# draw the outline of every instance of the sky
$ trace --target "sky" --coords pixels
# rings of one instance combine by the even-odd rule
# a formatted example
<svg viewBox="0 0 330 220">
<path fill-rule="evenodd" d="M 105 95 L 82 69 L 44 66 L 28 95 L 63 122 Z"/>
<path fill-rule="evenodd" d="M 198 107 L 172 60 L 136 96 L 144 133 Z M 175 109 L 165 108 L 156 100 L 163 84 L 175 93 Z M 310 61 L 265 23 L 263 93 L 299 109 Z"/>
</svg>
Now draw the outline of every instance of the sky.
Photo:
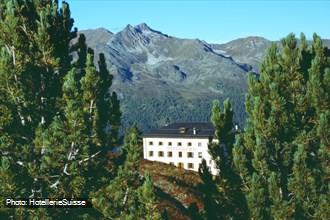
<svg viewBox="0 0 330 220">
<path fill-rule="evenodd" d="M 75 20 L 75 25 L 80 30 L 103 27 L 115 33 L 123 29 L 127 24 L 136 25 L 144 22 L 151 28 L 172 36 L 183 38 L 187 38 L 204 40 L 210 43 L 222 43 L 242 37 L 253 36 L 259 36 L 264 37 L 270 40 L 278 40 L 290 33 L 294 33 L 298 36 L 303 31 L 309 40 L 315 32 L 323 38 L 330 39 L 330 0 L 278 0 L 276 1 L 258 0 L 253 1 L 245 0 L 144 0 L 67 0 L 70 5 L 72 16 Z"/>
</svg>

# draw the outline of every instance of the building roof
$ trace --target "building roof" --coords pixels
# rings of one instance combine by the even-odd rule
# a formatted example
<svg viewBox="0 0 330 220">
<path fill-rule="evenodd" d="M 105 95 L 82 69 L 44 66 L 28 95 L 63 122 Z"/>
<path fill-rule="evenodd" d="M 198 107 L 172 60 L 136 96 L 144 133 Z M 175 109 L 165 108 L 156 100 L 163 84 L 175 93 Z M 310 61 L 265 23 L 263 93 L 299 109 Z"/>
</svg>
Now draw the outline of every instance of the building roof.
<svg viewBox="0 0 330 220">
<path fill-rule="evenodd" d="M 157 129 L 154 129 L 149 132 L 144 134 L 143 137 L 160 137 L 179 138 L 208 138 L 213 137 L 214 133 L 214 129 L 212 124 L 211 123 L 201 122 L 182 122 L 178 123 L 174 123 Z"/>
</svg>

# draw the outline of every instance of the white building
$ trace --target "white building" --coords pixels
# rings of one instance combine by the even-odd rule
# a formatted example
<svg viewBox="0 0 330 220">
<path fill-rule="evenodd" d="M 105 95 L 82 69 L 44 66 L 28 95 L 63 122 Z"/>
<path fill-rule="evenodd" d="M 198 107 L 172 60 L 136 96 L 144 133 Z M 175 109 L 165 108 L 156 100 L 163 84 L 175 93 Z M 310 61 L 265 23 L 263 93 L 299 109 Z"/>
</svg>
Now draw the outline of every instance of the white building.
<svg viewBox="0 0 330 220">
<path fill-rule="evenodd" d="M 152 161 L 157 161 L 175 165 L 175 166 L 190 170 L 197 171 L 203 159 L 205 159 L 213 175 L 217 175 L 217 171 L 216 166 L 211 156 L 208 152 L 208 141 L 213 139 L 214 129 L 211 123 L 175 123 L 158 129 L 155 129 L 143 135 L 143 147 L 144 159 Z"/>
</svg>

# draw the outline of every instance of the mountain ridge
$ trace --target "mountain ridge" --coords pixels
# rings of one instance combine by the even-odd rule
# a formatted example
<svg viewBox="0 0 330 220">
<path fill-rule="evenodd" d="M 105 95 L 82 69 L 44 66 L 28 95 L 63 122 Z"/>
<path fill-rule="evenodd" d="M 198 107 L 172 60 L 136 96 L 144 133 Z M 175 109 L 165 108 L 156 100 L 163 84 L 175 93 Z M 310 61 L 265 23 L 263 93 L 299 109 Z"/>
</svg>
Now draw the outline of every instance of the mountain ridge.
<svg viewBox="0 0 330 220">
<path fill-rule="evenodd" d="M 242 127 L 245 121 L 244 101 L 247 88 L 247 73 L 251 71 L 258 72 L 258 67 L 267 48 L 272 42 L 262 37 L 252 37 L 239 39 L 223 44 L 213 44 L 197 39 L 176 38 L 150 28 L 145 22 L 135 26 L 129 25 L 117 33 L 113 33 L 103 28 L 79 31 L 86 35 L 86 43 L 97 53 L 104 53 L 109 70 L 114 77 L 113 84 L 113 90 L 117 92 L 120 101 L 123 114 L 122 121 L 122 130 L 136 123 L 142 131 L 147 131 L 152 128 L 158 127 L 170 122 L 181 121 L 209 121 L 212 100 L 217 99 L 221 101 L 230 97 L 235 112 L 234 119 Z"/>
</svg>

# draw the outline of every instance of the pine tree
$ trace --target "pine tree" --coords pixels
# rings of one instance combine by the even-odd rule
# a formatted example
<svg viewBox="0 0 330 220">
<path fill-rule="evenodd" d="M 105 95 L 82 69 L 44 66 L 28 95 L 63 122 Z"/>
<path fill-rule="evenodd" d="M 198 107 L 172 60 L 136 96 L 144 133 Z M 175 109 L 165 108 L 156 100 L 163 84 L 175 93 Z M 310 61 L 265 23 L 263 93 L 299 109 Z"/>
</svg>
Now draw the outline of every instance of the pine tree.
<svg viewBox="0 0 330 220">
<path fill-rule="evenodd" d="M 86 43 L 86 39 L 84 34 L 79 34 L 78 41 L 75 45 L 73 45 L 72 49 L 73 51 L 77 51 L 78 58 L 76 62 L 77 69 L 78 68 L 83 70 L 86 64 L 87 54 L 88 48 Z"/>
<path fill-rule="evenodd" d="M 241 190 L 241 181 L 239 176 L 234 169 L 232 150 L 235 138 L 235 130 L 233 120 L 233 112 L 230 101 L 228 99 L 224 101 L 224 108 L 222 112 L 219 101 L 215 100 L 213 103 L 211 118 L 212 123 L 215 129 L 215 142 L 213 141 L 209 143 L 209 151 L 214 161 L 219 172 L 219 176 L 214 178 L 214 184 L 217 185 L 221 199 L 219 210 L 218 212 L 222 211 L 221 215 L 221 219 L 247 219 L 247 210 L 245 198 Z"/>
<path fill-rule="evenodd" d="M 110 92 L 108 88 L 111 88 L 113 76 L 108 71 L 104 54 L 101 53 L 99 56 L 98 67 L 99 65 L 99 72 L 101 79 L 98 92 L 98 96 L 102 95 L 105 99 L 98 99 L 98 102 L 96 104 L 98 107 L 98 117 L 103 118 L 109 118 L 109 123 L 102 120 L 98 120 L 97 126 L 99 135 L 102 139 L 106 141 L 105 143 L 110 146 L 117 147 L 119 143 L 118 137 L 119 133 L 119 129 L 121 124 L 121 118 L 122 114 L 120 108 L 120 103 L 115 91 Z M 105 130 L 107 130 L 106 136 L 101 137 Z"/>
<path fill-rule="evenodd" d="M 251 219 L 326 219 L 330 217 L 329 209 L 325 205 L 329 200 L 329 137 L 329 80 L 330 54 L 328 49 L 323 46 L 320 38 L 315 34 L 312 45 L 308 47 L 304 35 L 301 36 L 300 45 L 294 35 L 290 34 L 282 42 L 281 50 L 274 43 L 268 50 L 261 67 L 260 77 L 250 76 L 248 94 L 246 98 L 246 109 L 248 116 L 245 131 L 237 138 L 233 153 L 235 166 L 242 180 L 243 186 L 248 204 Z"/>
<path fill-rule="evenodd" d="M 42 126 L 47 127 L 59 109 L 58 101 L 61 96 L 61 82 L 63 77 L 68 71 L 71 60 L 69 53 L 69 43 L 77 32 L 72 30 L 73 21 L 70 17 L 70 11 L 67 4 L 63 3 L 60 10 L 56 1 L 17 1 L 9 0 L 0 4 L 0 36 L 0 46 L 1 50 L 0 63 L 0 91 L 1 108 L 0 121 L 2 122 L 0 130 L 1 147 L 0 151 L 2 164 L 1 175 L 6 177 L 0 188 L 0 195 L 27 197 L 38 194 L 43 177 L 38 175 L 38 168 L 40 164 L 41 152 L 34 144 L 35 133 L 41 133 Z M 61 40 L 57 39 L 60 32 Z"/>
<path fill-rule="evenodd" d="M 139 187 L 141 187 L 143 183 L 139 173 L 139 164 L 142 157 L 142 140 L 140 136 L 140 133 L 136 127 L 127 129 L 122 150 L 123 160 L 125 161 L 123 165 L 119 167 L 117 176 L 115 178 L 109 185 L 98 190 L 93 197 L 94 197 L 95 207 L 102 212 L 104 216 L 112 218 L 123 219 L 135 219 L 140 215 L 142 219 L 144 214 L 141 210 L 141 201 L 139 201 L 138 192 Z"/>
<path fill-rule="evenodd" d="M 107 167 L 107 151 L 113 148 L 111 144 L 117 141 L 116 132 L 120 124 L 120 115 L 119 102 L 115 94 L 108 91 L 111 85 L 112 77 L 107 70 L 104 58 L 101 54 L 98 69 L 94 66 L 93 51 L 83 52 L 85 44 L 81 43 L 76 49 L 70 47 L 70 42 L 76 35 L 76 30 L 72 30 L 73 20 L 70 15 L 69 5 L 63 1 L 60 9 L 57 1 L 48 0 L 44 1 L 32 1 L 10 0 L 4 4 L 0 4 L 0 49 L 0 145 L 1 161 L 0 172 L 1 176 L 0 195 L 13 198 L 18 196 L 23 198 L 34 197 L 45 198 L 49 197 L 58 198 L 64 197 L 73 198 L 81 197 L 87 198 L 111 179 L 114 175 Z M 59 218 L 66 214 L 66 218 L 70 218 L 100 216 L 93 210 L 21 209 L 2 210 L 7 216 L 11 215 L 21 219 L 27 219 L 35 216 L 40 219 L 53 218 Z M 79 49 L 79 60 L 81 65 L 75 65 L 72 61 L 71 53 Z M 111 125 L 114 121 L 113 128 L 114 132 L 108 132 L 107 128 Z"/>
<path fill-rule="evenodd" d="M 146 220 L 160 220 L 161 216 L 159 212 L 157 211 L 156 206 L 156 201 L 157 201 L 155 193 L 155 189 L 152 182 L 150 175 L 146 172 L 144 178 L 145 176 L 145 179 L 143 185 L 138 189 L 138 193 L 139 201 L 144 205 L 142 209 L 144 214 L 145 215 L 143 215 Z"/>
<path fill-rule="evenodd" d="M 143 181 L 139 173 L 139 166 L 142 155 L 142 141 L 140 133 L 136 127 L 132 127 L 127 129 L 122 150 L 123 160 L 125 161 L 123 165 L 119 167 L 117 176 L 115 178 L 108 186 L 102 188 L 94 194 L 94 205 L 106 218 L 125 219 L 161 219 L 161 216 L 155 206 L 157 200 L 154 187 L 149 174 L 146 174 Z"/>
<path fill-rule="evenodd" d="M 81 166 L 85 159 L 90 157 L 88 145 L 88 133 L 84 132 L 87 130 L 87 123 L 85 123 L 84 118 L 83 105 L 81 91 L 79 87 L 79 81 L 76 80 L 77 70 L 74 68 L 66 75 L 63 86 L 63 99 L 64 104 L 63 115 L 56 116 L 51 124 L 46 130 L 45 132 L 38 132 L 35 140 L 36 148 L 42 152 L 42 157 L 40 167 L 41 175 L 51 184 L 43 186 L 42 189 L 46 189 L 46 192 L 41 195 L 44 195 L 61 198 L 62 197 L 72 198 L 85 197 L 88 195 L 82 195 L 82 189 L 86 180 L 82 177 L 83 167 Z M 42 129 L 42 125 L 38 128 Z"/>
<path fill-rule="evenodd" d="M 200 214 L 202 215 L 204 219 L 208 220 L 215 219 L 224 219 L 224 212 L 222 203 L 224 198 L 223 198 L 221 192 L 220 194 L 219 189 L 214 180 L 209 168 L 206 163 L 205 159 L 203 159 L 200 167 L 199 168 L 199 175 L 202 181 L 202 183 L 199 187 L 199 191 L 201 192 L 201 197 L 203 202 L 204 208 L 203 212 Z"/>
</svg>

